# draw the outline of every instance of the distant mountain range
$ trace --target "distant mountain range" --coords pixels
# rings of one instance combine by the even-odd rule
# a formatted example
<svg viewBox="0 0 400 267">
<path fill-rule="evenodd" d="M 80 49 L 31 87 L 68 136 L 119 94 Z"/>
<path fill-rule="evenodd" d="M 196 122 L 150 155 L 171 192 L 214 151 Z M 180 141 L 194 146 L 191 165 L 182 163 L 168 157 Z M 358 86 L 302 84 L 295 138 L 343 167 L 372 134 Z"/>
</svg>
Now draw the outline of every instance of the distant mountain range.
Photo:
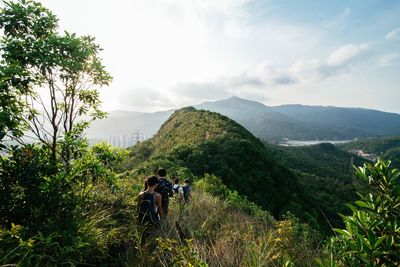
<svg viewBox="0 0 400 267">
<path fill-rule="evenodd" d="M 246 128 L 257 137 L 267 142 L 279 142 L 286 138 L 293 140 L 340 140 L 369 137 L 393 136 L 400 135 L 400 114 L 391 113 L 368 109 L 358 108 L 346 108 L 327 106 L 286 105 L 270 107 L 258 102 L 235 97 L 213 102 L 205 102 L 193 107 L 217 112 L 234 120 Z M 138 131 L 149 137 L 153 135 L 175 110 L 150 113 L 122 111 L 112 111 L 108 118 L 94 122 L 92 126 L 87 132 L 88 138 L 104 138 L 111 135 L 131 134 Z"/>
</svg>

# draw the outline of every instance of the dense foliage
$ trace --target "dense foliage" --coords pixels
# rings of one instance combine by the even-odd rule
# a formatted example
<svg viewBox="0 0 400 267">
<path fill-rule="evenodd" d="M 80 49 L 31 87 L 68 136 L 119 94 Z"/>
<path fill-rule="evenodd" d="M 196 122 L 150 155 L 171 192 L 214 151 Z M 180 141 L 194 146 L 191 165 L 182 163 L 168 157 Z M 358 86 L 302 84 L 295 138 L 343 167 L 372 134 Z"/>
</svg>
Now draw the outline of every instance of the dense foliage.
<svg viewBox="0 0 400 267">
<path fill-rule="evenodd" d="M 298 178 L 299 183 L 305 193 L 303 198 L 312 211 L 313 218 L 319 218 L 318 223 L 314 221 L 313 225 L 321 225 L 325 232 L 329 232 L 332 226 L 337 227 L 342 225 L 342 221 L 338 213 L 348 213 L 344 204 L 353 201 L 356 197 L 355 190 L 363 190 L 365 184 L 355 179 L 355 173 L 352 165 L 361 166 L 366 160 L 341 150 L 329 143 L 323 143 L 318 145 L 295 147 L 275 146 L 268 144 L 265 145 L 271 152 L 274 158 L 293 171 Z M 303 217 L 309 217 L 307 221 L 311 222 L 310 215 L 304 214 Z"/>
<path fill-rule="evenodd" d="M 19 141 L 19 146 L 9 147 L 0 159 L 0 264 L 10 263 L 25 266 L 46 266 L 60 264 L 76 265 L 86 261 L 99 262 L 110 255 L 103 253 L 107 236 L 97 235 L 96 230 L 108 228 L 118 229 L 117 223 L 112 223 L 113 227 L 97 225 L 99 214 L 91 213 L 100 202 L 93 205 L 91 201 L 97 197 L 96 188 L 103 188 L 102 199 L 108 190 L 112 192 L 118 189 L 114 170 L 118 168 L 123 153 L 105 145 L 101 145 L 89 148 L 83 132 L 89 120 L 101 117 L 105 114 L 99 110 L 98 86 L 107 85 L 111 78 L 105 70 L 98 56 L 100 49 L 91 36 L 79 37 L 70 33 L 59 34 L 56 16 L 38 2 L 21 0 L 14 2 L 4 1 L 0 13 L 0 24 L 3 34 L 0 41 L 1 57 L 0 65 L 1 79 L 0 110 L 1 114 L 0 135 L 1 149 L 6 148 L 5 136 Z M 36 144 L 25 144 L 22 136 L 27 129 L 36 136 Z M 49 94 L 50 103 L 46 103 L 39 92 L 39 88 L 45 88 Z"/>
<path fill-rule="evenodd" d="M 390 162 L 378 160 L 374 165 L 368 164 L 358 168 L 357 175 L 363 180 L 368 183 L 370 187 L 369 193 L 365 194 L 358 194 L 360 199 L 355 201 L 353 205 L 348 205 L 353 214 L 348 216 L 343 216 L 343 220 L 345 224 L 345 229 L 335 229 L 339 236 L 332 238 L 328 247 L 331 253 L 331 259 L 341 266 L 399 266 L 400 262 L 400 187 L 399 183 L 400 173 L 398 169 L 390 169 Z"/>
<path fill-rule="evenodd" d="M 113 170 L 121 159 L 122 153 L 105 145 L 101 145 L 90 148 L 81 147 L 81 156 L 75 160 L 67 170 L 60 162 L 55 167 L 50 157 L 49 149 L 45 146 L 37 144 L 25 146 L 11 150 L 9 156 L 0 158 L 0 254 L 0 263 L 17 263 L 24 266 L 32 265 L 77 264 L 86 261 L 98 261 L 108 255 L 94 255 L 102 251 L 102 242 L 106 241 L 106 236 L 96 236 L 95 231 L 105 227 L 97 227 L 98 216 L 103 216 L 108 207 L 99 214 L 93 213 L 101 204 L 101 200 L 107 197 L 106 191 L 117 191 L 116 175 Z M 100 197 L 97 191 L 103 187 Z M 113 228 L 117 228 L 118 223 L 114 223 Z"/>
</svg>

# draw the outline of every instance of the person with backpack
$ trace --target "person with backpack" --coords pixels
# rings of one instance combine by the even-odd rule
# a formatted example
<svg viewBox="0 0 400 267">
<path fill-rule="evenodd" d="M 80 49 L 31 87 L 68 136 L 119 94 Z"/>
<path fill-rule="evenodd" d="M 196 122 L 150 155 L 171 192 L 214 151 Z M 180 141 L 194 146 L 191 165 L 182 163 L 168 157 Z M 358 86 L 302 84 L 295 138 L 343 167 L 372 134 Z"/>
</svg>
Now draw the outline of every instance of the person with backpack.
<svg viewBox="0 0 400 267">
<path fill-rule="evenodd" d="M 172 185 L 173 184 L 166 179 L 167 170 L 163 168 L 159 168 L 157 172 L 158 176 L 158 185 L 156 189 L 154 190 L 157 192 L 161 195 L 162 199 L 162 207 L 165 217 L 168 213 L 169 199 L 170 196 L 173 196 Z"/>
<path fill-rule="evenodd" d="M 158 187 L 158 176 L 151 176 L 146 179 L 147 188 L 139 193 L 137 200 L 138 212 L 138 221 L 140 225 L 156 227 L 160 225 L 160 221 L 164 214 L 162 207 L 162 196 L 154 190 Z"/>
<path fill-rule="evenodd" d="M 173 188 L 172 188 L 175 194 L 175 195 L 180 196 L 178 195 L 183 195 L 183 191 L 182 187 L 179 183 L 180 179 L 179 181 L 179 178 L 176 178 L 175 177 L 174 182 Z"/>
<path fill-rule="evenodd" d="M 191 190 L 190 183 L 189 179 L 185 179 L 185 183 L 182 187 L 184 200 L 184 204 L 188 203 L 192 198 L 191 194 Z"/>
</svg>

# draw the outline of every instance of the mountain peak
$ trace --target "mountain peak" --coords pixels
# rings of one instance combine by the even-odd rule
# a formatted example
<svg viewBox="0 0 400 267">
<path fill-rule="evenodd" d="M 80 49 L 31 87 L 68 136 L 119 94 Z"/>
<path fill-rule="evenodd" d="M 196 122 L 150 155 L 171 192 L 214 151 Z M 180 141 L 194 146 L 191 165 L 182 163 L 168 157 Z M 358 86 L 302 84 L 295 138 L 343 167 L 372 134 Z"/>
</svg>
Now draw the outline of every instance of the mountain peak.
<svg viewBox="0 0 400 267">
<path fill-rule="evenodd" d="M 229 139 L 234 138 L 250 140 L 260 146 L 262 145 L 253 135 L 240 125 L 234 121 L 218 113 L 202 110 L 197 110 L 192 107 L 185 107 L 174 112 L 169 118 L 161 127 L 153 139 L 160 151 L 167 151 L 174 148 L 175 144 L 185 144 L 189 145 L 203 143 L 204 141 L 221 138 L 225 138 Z"/>
</svg>

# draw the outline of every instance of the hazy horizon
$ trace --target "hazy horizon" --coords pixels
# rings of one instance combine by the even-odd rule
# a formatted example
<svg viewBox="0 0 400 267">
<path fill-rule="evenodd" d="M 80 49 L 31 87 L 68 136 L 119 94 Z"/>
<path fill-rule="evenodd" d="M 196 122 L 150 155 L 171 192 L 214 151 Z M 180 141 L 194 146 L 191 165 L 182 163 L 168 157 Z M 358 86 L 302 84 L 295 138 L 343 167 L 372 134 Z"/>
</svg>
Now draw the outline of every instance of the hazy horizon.
<svg viewBox="0 0 400 267">
<path fill-rule="evenodd" d="M 193 105 L 186 105 L 175 107 L 167 107 L 163 109 L 148 111 L 142 111 L 134 109 L 111 109 L 106 111 L 109 112 L 116 112 L 120 111 L 125 112 L 136 112 L 141 113 L 139 112 L 148 113 L 153 113 L 169 111 L 183 108 L 185 107 L 194 106 L 194 107 L 202 104 L 205 102 L 215 102 L 232 98 L 237 96 L 229 96 L 231 97 L 221 99 L 211 100 L 207 100 L 192 104 Z M 376 109 L 370 108 L 351 106 L 346 107 L 342 106 L 326 105 L 311 105 L 298 103 L 295 103 L 291 104 L 270 105 L 266 105 L 266 106 L 271 107 L 275 107 L 289 105 L 297 105 L 312 106 L 331 107 L 357 109 L 368 109 L 380 111 L 390 113 L 400 114 L 400 112 L 394 112 Z M 250 100 L 241 97 L 238 97 L 245 100 Z M 262 103 L 256 100 L 251 100 L 249 101 L 253 101 Z"/>
<path fill-rule="evenodd" d="M 101 54 L 107 69 L 115 79 L 108 88 L 100 89 L 104 110 L 158 111 L 193 105 L 206 101 L 213 101 L 235 96 L 257 101 L 269 106 L 296 104 L 367 108 L 399 113 L 400 51 L 400 1 L 317 2 L 233 0 L 229 1 L 187 0 L 107 1 L 43 0 L 43 4 L 57 15 L 60 21 L 60 30 L 92 35 L 104 50 Z"/>
</svg>

